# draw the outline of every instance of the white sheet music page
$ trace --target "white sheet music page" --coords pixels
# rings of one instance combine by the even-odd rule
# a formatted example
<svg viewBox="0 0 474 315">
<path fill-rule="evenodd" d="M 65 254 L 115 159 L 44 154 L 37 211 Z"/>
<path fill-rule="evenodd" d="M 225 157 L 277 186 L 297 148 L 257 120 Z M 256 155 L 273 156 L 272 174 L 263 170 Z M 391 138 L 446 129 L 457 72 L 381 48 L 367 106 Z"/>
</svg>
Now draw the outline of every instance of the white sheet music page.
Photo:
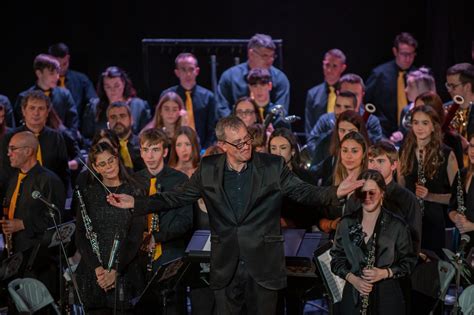
<svg viewBox="0 0 474 315">
<path fill-rule="evenodd" d="M 332 258 L 329 252 L 331 250 L 327 250 L 327 251 L 320 255 L 318 258 L 319 263 L 328 286 L 334 303 L 341 302 L 342 298 L 343 289 L 346 281 L 342 279 L 336 275 L 332 273 L 330 265 Z"/>
<path fill-rule="evenodd" d="M 209 234 L 209 235 L 204 246 L 202 250 L 205 251 L 210 251 L 211 249 L 211 244 L 210 240 L 211 238 L 211 234 Z"/>
</svg>

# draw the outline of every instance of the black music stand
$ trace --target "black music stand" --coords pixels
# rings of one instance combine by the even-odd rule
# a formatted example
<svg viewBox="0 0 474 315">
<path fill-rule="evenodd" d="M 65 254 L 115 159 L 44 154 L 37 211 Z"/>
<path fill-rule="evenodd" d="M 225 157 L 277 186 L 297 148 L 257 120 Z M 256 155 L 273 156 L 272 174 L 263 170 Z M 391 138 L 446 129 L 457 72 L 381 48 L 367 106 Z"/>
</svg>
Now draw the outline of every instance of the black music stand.
<svg viewBox="0 0 474 315">
<path fill-rule="evenodd" d="M 151 278 L 140 295 L 132 301 L 136 311 L 140 313 L 146 313 L 149 309 L 149 305 L 157 305 L 156 301 L 161 301 L 161 303 L 163 314 L 166 314 L 167 300 L 180 284 L 182 279 L 189 267 L 189 263 L 184 260 L 184 258 L 178 258 L 160 265 Z"/>
</svg>

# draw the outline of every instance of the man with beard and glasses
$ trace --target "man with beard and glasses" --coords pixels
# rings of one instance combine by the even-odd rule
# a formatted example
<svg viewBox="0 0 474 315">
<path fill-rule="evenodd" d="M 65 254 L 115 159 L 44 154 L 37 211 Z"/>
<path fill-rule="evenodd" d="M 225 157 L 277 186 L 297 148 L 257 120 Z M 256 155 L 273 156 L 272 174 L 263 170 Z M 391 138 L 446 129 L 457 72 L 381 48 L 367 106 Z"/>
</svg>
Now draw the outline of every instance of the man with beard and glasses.
<svg viewBox="0 0 474 315">
<path fill-rule="evenodd" d="M 145 168 L 145 166 L 140 156 L 140 149 L 139 138 L 132 133 L 132 118 L 129 106 L 124 102 L 113 102 L 107 109 L 107 122 L 108 128 L 114 131 L 120 139 L 120 156 L 126 167 L 134 171 L 134 172 L 139 171 Z"/>
</svg>

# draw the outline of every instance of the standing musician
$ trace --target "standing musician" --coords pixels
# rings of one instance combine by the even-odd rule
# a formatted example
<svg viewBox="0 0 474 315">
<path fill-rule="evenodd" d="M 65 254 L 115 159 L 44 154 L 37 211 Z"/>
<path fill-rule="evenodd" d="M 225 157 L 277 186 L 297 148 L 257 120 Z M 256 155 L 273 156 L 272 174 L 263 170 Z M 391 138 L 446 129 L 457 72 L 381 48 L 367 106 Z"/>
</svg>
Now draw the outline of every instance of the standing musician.
<svg viewBox="0 0 474 315">
<path fill-rule="evenodd" d="M 343 217 L 336 232 L 335 241 L 330 253 L 332 257 L 331 268 L 335 274 L 346 280 L 341 303 L 341 314 L 405 314 L 405 303 L 398 278 L 408 276 L 415 265 L 417 259 L 413 249 L 409 229 L 403 220 L 389 211 L 382 207 L 386 187 L 384 178 L 380 173 L 374 170 L 367 170 L 360 174 L 359 179 L 365 180 L 364 186 L 356 190 L 355 194 L 361 201 L 363 207 Z"/>
<path fill-rule="evenodd" d="M 147 267 L 148 271 L 155 271 L 159 266 L 183 256 L 184 254 L 187 242 L 186 238 L 191 230 L 193 223 L 193 207 L 189 205 L 171 211 L 149 214 L 147 217 L 147 240 L 149 241 L 146 247 L 147 253 Z M 143 184 L 150 195 L 160 192 L 170 191 L 177 186 L 187 181 L 187 176 L 183 173 L 172 168 L 164 164 L 164 158 L 167 156 L 169 144 L 167 135 L 164 131 L 157 129 L 147 129 L 140 134 L 140 148 L 141 156 L 146 165 L 146 168 L 134 174 L 134 178 L 139 182 Z M 171 310 L 176 308 L 176 313 L 184 313 L 179 310 L 184 310 L 185 306 L 184 300 L 185 294 L 184 290 L 180 290 L 174 295 L 178 300 L 172 302 L 167 304 L 167 313 L 175 313 Z"/>
<path fill-rule="evenodd" d="M 107 201 L 113 205 L 126 208 L 143 205 L 147 211 L 159 211 L 191 204 L 203 197 L 208 210 L 211 233 L 211 256 L 210 287 L 214 292 L 218 314 L 239 314 L 246 307 L 250 314 L 275 314 L 278 291 L 287 285 L 283 244 L 280 225 L 280 217 L 282 197 L 286 195 L 295 200 L 310 205 L 327 205 L 338 202 L 338 198 L 346 195 L 361 185 L 361 181 L 356 181 L 352 176 L 336 187 L 321 188 L 302 182 L 285 165 L 283 158 L 267 154 L 252 152 L 252 139 L 242 121 L 233 115 L 220 120 L 217 125 L 216 132 L 219 145 L 226 153 L 206 157 L 188 182 L 174 191 L 157 194 L 149 198 L 136 198 L 123 194 L 116 194 L 107 197 Z"/>
<path fill-rule="evenodd" d="M 34 134 L 28 131 L 21 131 L 11 137 L 7 149 L 11 166 L 16 170 L 8 182 L 6 191 L 5 216 L 0 222 L 4 235 L 12 241 L 7 246 L 11 254 L 23 251 L 39 243 L 42 239 L 47 228 L 53 226 L 53 222 L 46 205 L 39 200 L 32 198 L 32 192 L 37 191 L 48 200 L 62 209 L 65 203 L 65 192 L 64 187 L 57 175 L 40 165 L 37 160 L 38 141 Z M 54 261 L 57 251 L 52 254 L 39 252 L 38 257 L 45 258 L 36 261 L 34 265 L 33 276 L 43 282 L 54 297 L 57 293 L 58 279 L 56 265 Z"/>
<path fill-rule="evenodd" d="M 401 151 L 400 166 L 400 171 L 398 175 L 398 183 L 416 194 L 419 201 L 423 216 L 422 223 L 422 248 L 434 251 L 439 257 L 443 257 L 442 249 L 445 243 L 445 209 L 449 202 L 451 188 L 458 166 L 455 155 L 449 147 L 443 145 L 440 121 L 437 113 L 432 107 L 423 105 L 414 108 L 411 119 L 412 127 L 408 133 Z"/>
<path fill-rule="evenodd" d="M 472 180 L 474 172 L 474 133 L 471 133 L 467 138 L 469 142 L 468 153 L 468 157 L 469 159 L 467 167 L 462 170 L 457 174 L 452 187 L 452 194 L 449 209 L 450 209 L 449 216 L 450 218 L 459 230 L 461 234 L 468 234 L 470 237 L 470 241 L 464 250 L 467 254 L 474 245 L 474 185 Z"/>
<path fill-rule="evenodd" d="M 77 214 L 76 246 L 82 257 L 76 271 L 80 295 L 88 314 L 103 314 L 112 310 L 117 299 L 118 310 L 126 311 L 132 308 L 130 300 L 138 296 L 143 288 L 143 276 L 139 266 L 137 254 L 142 240 L 144 221 L 144 217 L 132 217 L 131 209 L 123 209 L 112 206 L 106 202 L 105 196 L 111 193 L 125 193 L 137 196 L 141 193 L 121 162 L 116 151 L 107 142 L 95 144 L 89 151 L 89 168 L 97 173 L 97 179 L 90 174 L 84 187 L 77 187 L 74 195 L 73 208 Z M 113 253 L 112 249 L 117 236 L 118 243 L 116 259 L 110 259 Z"/>
</svg>

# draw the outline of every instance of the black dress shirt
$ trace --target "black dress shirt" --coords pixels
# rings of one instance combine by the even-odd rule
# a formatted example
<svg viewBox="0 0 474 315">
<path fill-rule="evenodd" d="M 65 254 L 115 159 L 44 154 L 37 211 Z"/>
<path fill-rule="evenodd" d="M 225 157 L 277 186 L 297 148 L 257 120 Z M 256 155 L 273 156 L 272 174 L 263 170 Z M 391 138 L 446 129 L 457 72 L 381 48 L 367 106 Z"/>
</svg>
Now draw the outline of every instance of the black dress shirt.
<svg viewBox="0 0 474 315">
<path fill-rule="evenodd" d="M 57 175 L 37 163 L 34 167 L 27 172 L 27 176 L 22 181 L 19 191 L 14 218 L 22 220 L 25 228 L 26 229 L 13 233 L 13 251 L 16 252 L 22 251 L 40 242 L 47 228 L 52 226 L 53 222 L 48 210 L 44 203 L 37 199 L 33 199 L 31 195 L 33 191 L 39 191 L 43 197 L 59 207 L 60 210 L 64 209 L 65 201 L 65 192 L 64 187 Z M 6 194 L 6 205 L 9 205 L 14 191 L 16 187 L 18 176 L 18 170 L 16 170 L 8 183 Z"/>
<path fill-rule="evenodd" d="M 229 200 L 235 215 L 239 218 L 245 207 L 249 199 L 251 186 L 248 184 L 251 180 L 251 171 L 252 165 L 248 164 L 239 172 L 232 169 L 226 162 L 226 166 L 224 172 L 224 182 L 223 184 L 226 195 Z"/>
</svg>

